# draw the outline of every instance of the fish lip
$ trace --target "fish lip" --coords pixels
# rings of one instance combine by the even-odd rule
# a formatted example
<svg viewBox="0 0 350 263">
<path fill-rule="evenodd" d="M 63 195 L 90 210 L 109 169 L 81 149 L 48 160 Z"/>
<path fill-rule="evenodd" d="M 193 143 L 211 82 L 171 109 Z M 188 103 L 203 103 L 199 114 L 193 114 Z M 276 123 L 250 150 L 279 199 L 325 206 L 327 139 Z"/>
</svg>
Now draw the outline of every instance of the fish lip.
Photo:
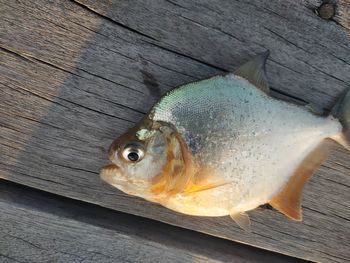
<svg viewBox="0 0 350 263">
<path fill-rule="evenodd" d="M 119 169 L 121 168 L 117 165 L 113 163 L 109 163 L 111 164 L 108 164 L 103 167 L 101 168 L 103 169 L 107 169 L 105 168 L 110 169 L 108 168 L 113 169 Z"/>
<path fill-rule="evenodd" d="M 114 164 L 108 164 L 101 168 L 101 170 L 99 174 L 101 179 L 104 181 L 107 181 L 105 182 L 110 183 L 113 179 L 119 172 L 120 171 L 120 167 Z"/>
</svg>

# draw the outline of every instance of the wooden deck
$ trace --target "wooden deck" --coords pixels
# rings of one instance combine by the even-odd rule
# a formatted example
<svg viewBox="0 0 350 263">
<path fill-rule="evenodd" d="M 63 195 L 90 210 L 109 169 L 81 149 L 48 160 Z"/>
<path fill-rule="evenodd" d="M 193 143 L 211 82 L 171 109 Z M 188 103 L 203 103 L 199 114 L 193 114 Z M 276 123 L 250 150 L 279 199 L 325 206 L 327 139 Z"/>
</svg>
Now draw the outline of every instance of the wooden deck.
<svg viewBox="0 0 350 263">
<path fill-rule="evenodd" d="M 113 139 L 135 124 L 164 92 L 178 85 L 232 70 L 254 55 L 268 49 L 272 52 L 267 65 L 267 73 L 274 95 L 301 103 L 310 102 L 328 110 L 344 88 L 350 86 L 350 0 L 338 1 L 336 16 L 331 20 L 321 19 L 314 11 L 321 3 L 317 0 L 290 0 L 208 1 L 164 0 L 144 1 L 124 0 L 116 1 L 106 0 L 10 1 L 0 0 L 0 178 L 0 262 L 276 262 L 297 262 L 297 258 L 320 262 L 350 262 L 350 154 L 336 144 L 330 157 L 316 173 L 306 187 L 303 197 L 303 223 L 290 221 L 274 210 L 261 208 L 249 213 L 252 220 L 252 233 L 243 232 L 230 218 L 204 218 L 185 216 L 140 199 L 128 196 L 101 181 L 98 175 L 100 167 L 106 163 L 106 150 Z"/>
</svg>

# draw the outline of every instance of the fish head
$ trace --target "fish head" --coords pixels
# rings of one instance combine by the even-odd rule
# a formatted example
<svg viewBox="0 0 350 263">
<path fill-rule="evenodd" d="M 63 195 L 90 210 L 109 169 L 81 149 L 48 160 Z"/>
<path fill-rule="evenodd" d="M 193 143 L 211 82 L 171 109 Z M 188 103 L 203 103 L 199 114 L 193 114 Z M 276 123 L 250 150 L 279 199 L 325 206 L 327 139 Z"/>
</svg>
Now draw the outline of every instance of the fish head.
<svg viewBox="0 0 350 263">
<path fill-rule="evenodd" d="M 113 163 L 102 168 L 100 175 L 103 180 L 122 191 L 128 194 L 150 199 L 155 195 L 154 189 L 165 173 L 171 177 L 175 172 L 179 172 L 179 169 L 176 170 L 174 166 L 183 167 L 179 144 L 173 143 L 172 137 L 173 129 L 165 125 L 149 121 L 136 126 L 115 140 L 111 145 L 109 149 L 109 159 Z M 176 158 L 176 165 L 173 160 L 175 157 Z"/>
</svg>

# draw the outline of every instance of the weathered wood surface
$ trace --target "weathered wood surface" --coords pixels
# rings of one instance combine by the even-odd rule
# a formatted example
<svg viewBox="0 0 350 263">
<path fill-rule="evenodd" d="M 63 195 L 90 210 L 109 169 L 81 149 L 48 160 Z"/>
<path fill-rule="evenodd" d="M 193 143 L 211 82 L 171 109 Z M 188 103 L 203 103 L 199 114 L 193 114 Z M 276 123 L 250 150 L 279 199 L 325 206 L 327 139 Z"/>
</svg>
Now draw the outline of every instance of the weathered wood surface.
<svg viewBox="0 0 350 263">
<path fill-rule="evenodd" d="M 342 26 L 350 33 L 350 0 L 343 0 L 337 2 L 337 6 L 334 18 L 334 20 Z M 332 0 L 330 0 L 331 3 Z M 337 1 L 332 1 L 335 2 Z"/>
<path fill-rule="evenodd" d="M 0 237 L 0 262 L 4 263 L 11 262 L 148 262 L 233 262 L 241 263 L 246 262 L 305 262 L 297 259 L 224 240 L 196 232 L 179 228 L 155 221 L 114 211 L 94 205 L 85 203 L 20 186 L 0 180 Z"/>
<path fill-rule="evenodd" d="M 342 90 L 350 84 L 350 45 L 349 34 L 341 24 L 319 18 L 314 11 L 319 2 L 298 0 L 278 1 L 184 1 L 106 1 L 64 1 L 0 1 L 1 48 L 0 63 L 1 96 L 0 100 L 1 142 L 0 177 L 25 185 L 121 211 L 150 218 L 213 235 L 290 255 L 322 262 L 345 262 L 350 260 L 350 208 L 350 155 L 339 146 L 335 146 L 331 156 L 317 172 L 305 189 L 303 203 L 304 221 L 300 223 L 290 221 L 276 211 L 260 209 L 251 212 L 253 233 L 245 233 L 228 218 L 199 218 L 182 215 L 137 198 L 129 197 L 99 180 L 98 174 L 100 167 L 106 163 L 106 150 L 111 141 L 138 121 L 161 94 L 175 86 L 233 69 L 257 53 L 270 49 L 271 53 L 267 68 L 270 83 L 276 95 L 289 97 L 299 101 L 311 102 L 327 109 L 332 105 Z"/>
</svg>

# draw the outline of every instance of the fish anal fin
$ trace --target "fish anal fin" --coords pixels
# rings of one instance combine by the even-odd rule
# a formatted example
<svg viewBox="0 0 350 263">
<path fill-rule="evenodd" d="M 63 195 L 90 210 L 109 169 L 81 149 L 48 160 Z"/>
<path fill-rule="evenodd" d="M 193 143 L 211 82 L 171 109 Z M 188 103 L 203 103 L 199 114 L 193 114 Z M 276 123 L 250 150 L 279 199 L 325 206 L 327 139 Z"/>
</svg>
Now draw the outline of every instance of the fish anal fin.
<svg viewBox="0 0 350 263">
<path fill-rule="evenodd" d="M 230 213 L 230 216 L 238 225 L 240 227 L 247 232 L 251 232 L 251 222 L 248 214 L 244 212 L 234 212 Z"/>
<path fill-rule="evenodd" d="M 271 52 L 267 51 L 257 56 L 256 57 L 249 61 L 244 64 L 236 70 L 234 72 L 235 75 L 242 77 L 266 93 L 269 93 L 269 89 L 266 76 L 265 69 L 266 60 L 270 53 Z"/>
<path fill-rule="evenodd" d="M 298 221 L 302 221 L 301 202 L 301 198 L 303 189 L 305 185 L 311 177 L 316 169 L 318 168 L 327 157 L 331 146 L 331 140 L 324 140 L 313 150 L 307 155 L 296 170 L 287 183 L 280 192 L 269 201 L 270 205 L 288 217 L 294 220 Z"/>
</svg>

